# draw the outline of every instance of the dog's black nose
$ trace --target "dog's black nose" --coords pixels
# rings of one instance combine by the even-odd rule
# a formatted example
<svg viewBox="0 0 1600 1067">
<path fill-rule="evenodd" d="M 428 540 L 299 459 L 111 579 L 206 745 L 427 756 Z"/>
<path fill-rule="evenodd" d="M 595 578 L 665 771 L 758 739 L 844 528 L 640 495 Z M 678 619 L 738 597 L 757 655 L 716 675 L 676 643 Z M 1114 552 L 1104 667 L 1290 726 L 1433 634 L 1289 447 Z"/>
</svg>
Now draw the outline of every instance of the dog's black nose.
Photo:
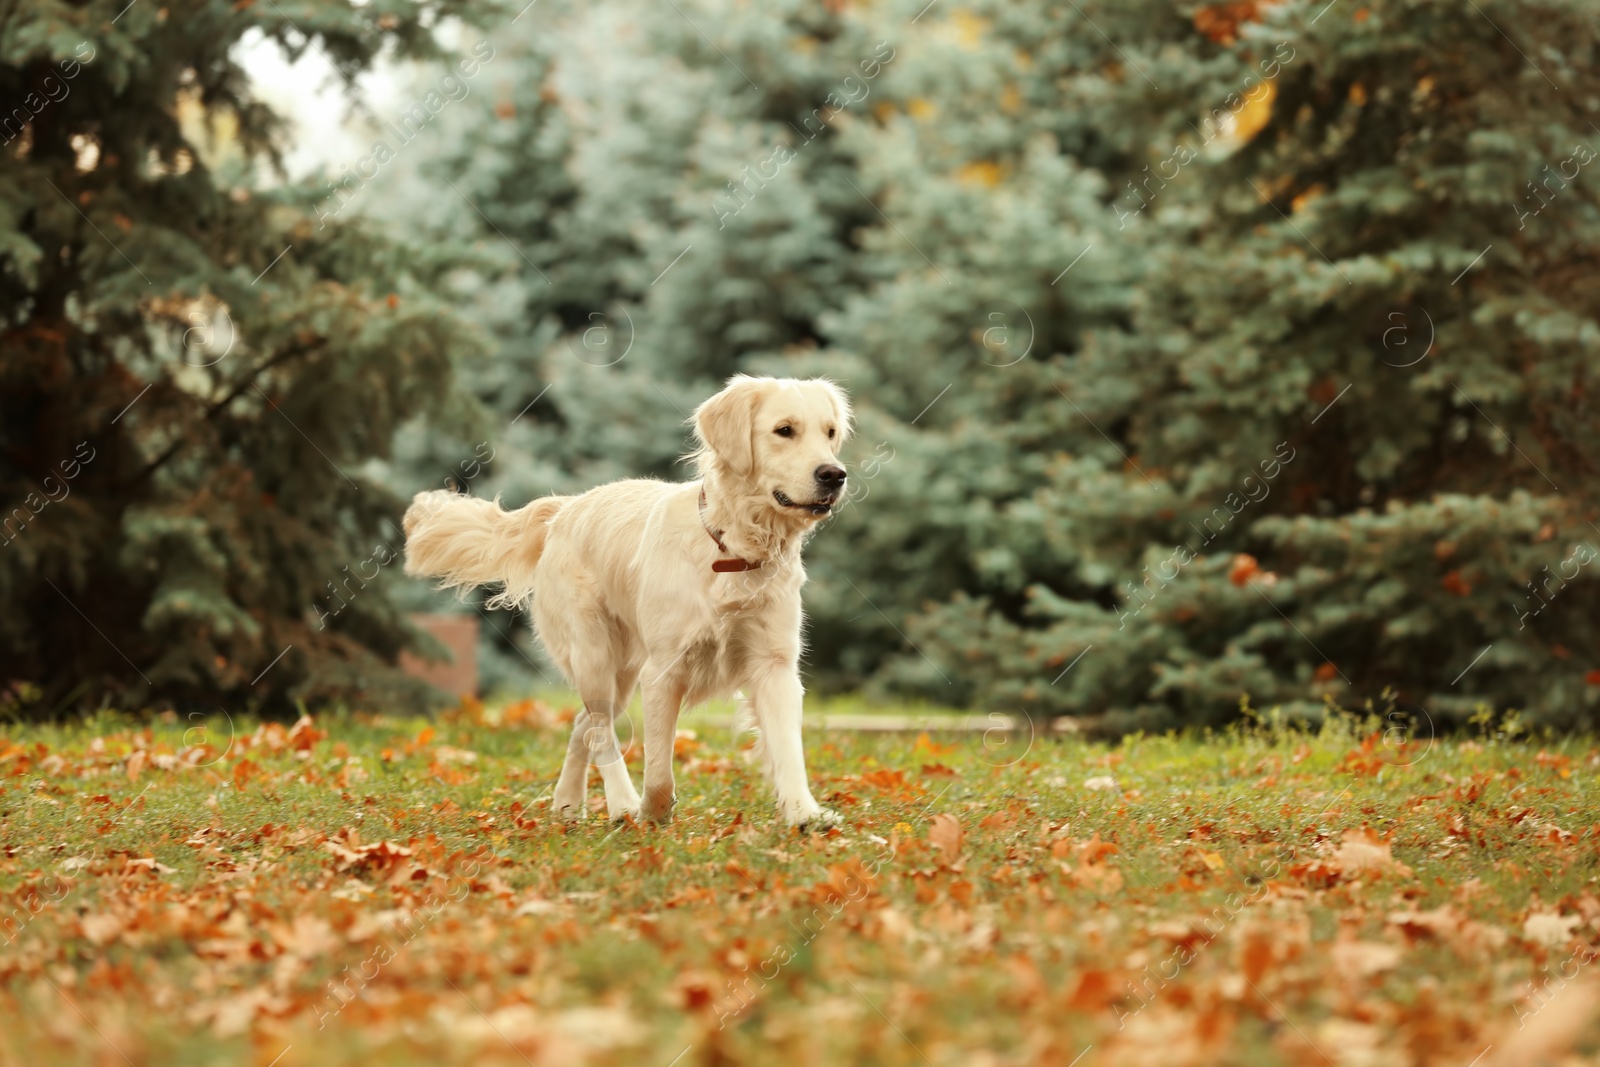
<svg viewBox="0 0 1600 1067">
<path fill-rule="evenodd" d="M 825 464 L 817 468 L 814 473 L 817 482 L 826 489 L 837 489 L 843 485 L 847 476 L 845 469 L 840 466 L 832 464 Z"/>
</svg>

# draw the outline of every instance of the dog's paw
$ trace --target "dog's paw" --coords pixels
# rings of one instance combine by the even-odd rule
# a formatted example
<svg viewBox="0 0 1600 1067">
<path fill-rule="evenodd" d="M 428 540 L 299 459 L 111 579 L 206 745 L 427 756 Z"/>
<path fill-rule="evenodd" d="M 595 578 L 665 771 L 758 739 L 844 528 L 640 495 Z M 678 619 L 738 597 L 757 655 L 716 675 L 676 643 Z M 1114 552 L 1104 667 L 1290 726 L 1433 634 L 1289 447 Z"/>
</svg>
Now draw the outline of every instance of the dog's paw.
<svg viewBox="0 0 1600 1067">
<path fill-rule="evenodd" d="M 803 833 L 813 833 L 824 834 L 833 829 L 843 827 L 843 818 L 839 813 L 827 808 L 818 808 L 816 815 L 801 823 L 797 824 L 797 829 Z"/>
<path fill-rule="evenodd" d="M 557 805 L 552 807 L 552 814 L 559 820 L 569 823 L 576 823 L 585 818 L 587 813 L 584 804 L 579 803 L 568 805 Z"/>
<path fill-rule="evenodd" d="M 837 812 L 822 807 L 808 797 L 806 801 L 787 803 L 780 806 L 785 823 L 804 832 L 823 832 L 842 825 L 842 819 Z"/>
<path fill-rule="evenodd" d="M 608 816 L 613 826 L 621 826 L 626 824 L 639 825 L 642 819 L 640 807 L 623 807 L 616 809 L 608 809 Z"/>
<path fill-rule="evenodd" d="M 654 824 L 661 825 L 669 824 L 672 820 L 675 801 L 670 799 L 663 804 L 652 804 L 648 796 L 641 805 L 641 810 L 644 817 Z"/>
</svg>

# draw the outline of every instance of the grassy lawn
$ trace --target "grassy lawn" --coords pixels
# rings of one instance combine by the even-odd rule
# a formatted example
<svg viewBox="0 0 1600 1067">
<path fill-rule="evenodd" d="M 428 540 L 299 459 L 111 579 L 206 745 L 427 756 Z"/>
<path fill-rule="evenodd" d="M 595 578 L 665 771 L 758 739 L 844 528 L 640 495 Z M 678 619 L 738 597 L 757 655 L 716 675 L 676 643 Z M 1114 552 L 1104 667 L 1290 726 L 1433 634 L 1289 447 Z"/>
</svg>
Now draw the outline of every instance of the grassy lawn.
<svg viewBox="0 0 1600 1067">
<path fill-rule="evenodd" d="M 9 1064 L 597 1064 L 1080 1064 L 1474 1064 L 1593 1063 L 1600 989 L 1587 965 L 1600 934 L 1596 876 L 1596 751 L 1589 741 L 1520 741 L 1497 735 L 1406 744 L 1379 724 L 1342 720 L 1314 735 L 1259 728 L 1210 737 L 1137 738 L 1113 747 L 1063 735 L 810 733 L 807 752 L 818 798 L 845 816 L 844 830 L 807 838 L 774 824 L 767 790 L 728 731 L 705 720 L 678 742 L 678 818 L 668 829 L 608 825 L 595 771 L 590 794 L 599 815 L 568 827 L 547 812 L 572 709 L 526 701 L 500 709 L 467 708 L 430 722 L 358 714 L 288 725 L 171 720 L 147 726 L 109 717 L 70 727 L 0 726 L 0 1063 Z"/>
</svg>

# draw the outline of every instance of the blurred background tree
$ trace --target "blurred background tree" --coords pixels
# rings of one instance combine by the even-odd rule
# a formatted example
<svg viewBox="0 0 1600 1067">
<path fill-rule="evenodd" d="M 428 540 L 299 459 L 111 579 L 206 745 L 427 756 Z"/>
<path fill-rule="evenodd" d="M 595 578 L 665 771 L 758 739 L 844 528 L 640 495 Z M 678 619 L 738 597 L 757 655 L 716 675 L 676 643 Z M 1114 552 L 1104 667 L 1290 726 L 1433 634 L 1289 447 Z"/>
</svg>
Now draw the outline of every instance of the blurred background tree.
<svg viewBox="0 0 1600 1067">
<path fill-rule="evenodd" d="M 1131 317 L 1121 329 L 1093 330 L 1056 382 L 1070 405 L 1041 404 L 1079 441 L 1043 490 L 1013 511 L 1013 529 L 1032 525 L 1085 554 L 1079 574 L 1101 597 L 1029 582 L 1032 611 L 1014 615 L 959 597 L 910 630 L 936 657 L 968 652 L 971 633 L 992 634 L 971 674 L 990 700 L 1102 713 L 1120 727 L 1215 721 L 1244 695 L 1312 715 L 1323 698 L 1351 705 L 1390 690 L 1403 707 L 1458 721 L 1481 699 L 1549 724 L 1592 727 L 1599 679 L 1593 597 L 1595 430 L 1582 414 L 1594 367 L 1596 295 L 1580 283 L 1600 222 L 1583 159 L 1594 159 L 1595 39 L 1592 9 L 1569 3 L 1381 4 L 1199 6 L 1184 27 L 1127 11 L 1100 24 L 1143 75 L 1103 70 L 1078 83 L 1121 118 L 1098 124 L 1139 171 L 1110 204 L 1137 269 Z M 1058 685 L 1036 683 L 1089 644 L 1095 647 Z M 1273 480 L 1262 475 L 1282 444 L 1293 457 Z M 1198 557 L 1179 569 L 1165 563 L 1182 544 Z"/>
<path fill-rule="evenodd" d="M 231 50 L 248 35 L 266 35 L 292 54 L 317 48 L 348 82 L 382 52 L 439 55 L 431 28 L 443 15 L 471 12 L 467 0 L 251 5 L 192 0 L 75 2 L 10 3 L 0 15 L 0 98 L 7 108 L 0 190 L 0 500 L 5 505 L 0 561 L 0 678 L 36 713 L 113 700 L 125 706 L 278 704 L 363 693 L 386 700 L 416 689 L 389 666 L 414 635 L 387 597 L 363 589 L 382 543 L 397 544 L 397 502 L 363 467 L 388 452 L 397 426 L 420 411 L 448 420 L 452 366 L 474 347 L 473 330 L 438 302 L 399 242 L 358 224 L 317 225 L 310 207 L 327 192 L 272 181 L 285 134 L 274 114 L 255 101 Z"/>
<path fill-rule="evenodd" d="M 448 197 L 435 238 L 498 246 L 503 268 L 469 283 L 503 350 L 471 381 L 506 426 L 493 481 L 512 503 L 634 472 L 674 477 L 683 413 L 732 371 L 835 374 L 862 407 L 854 501 L 812 545 L 810 684 L 1038 712 L 1090 714 L 1112 730 L 1223 720 L 1248 696 L 1314 718 L 1326 702 L 1384 698 L 1450 720 L 1484 700 L 1552 722 L 1589 724 L 1597 693 L 1590 598 L 1554 593 L 1590 578 L 1587 486 L 1595 442 L 1579 413 L 1595 327 L 1578 275 L 1597 219 L 1582 174 L 1594 28 L 1576 5 L 1517 3 L 1451 12 L 1420 4 L 1140 4 L 1081 10 L 1037 3 L 975 4 L 958 9 L 705 5 L 690 13 L 542 7 L 542 39 L 499 97 L 475 102 L 472 123 L 438 131 L 446 147 L 377 210 L 414 219 L 445 178 L 471 194 L 483 215 Z"/>
<path fill-rule="evenodd" d="M 391 337 L 439 358 L 400 358 L 423 390 L 385 422 L 312 391 L 349 456 L 395 454 L 363 469 L 400 496 L 448 477 L 512 504 L 633 474 L 683 478 L 684 416 L 729 373 L 833 374 L 852 391 L 860 412 L 852 496 L 810 548 L 808 685 L 1042 714 L 1085 714 L 1110 731 L 1223 721 L 1247 698 L 1303 717 L 1385 696 L 1442 724 L 1485 702 L 1555 725 L 1590 726 L 1600 686 L 1590 568 L 1595 432 L 1582 415 L 1597 327 L 1584 269 L 1600 222 L 1592 193 L 1595 26 L 1583 4 L 1505 0 L 1457 9 L 1426 3 L 1041 4 L 742 5 L 716 0 L 656 8 L 547 0 L 494 22 L 489 73 L 358 192 L 330 242 L 367 242 L 325 262 L 349 290 L 402 297 L 372 321 L 419 316 Z M 521 620 L 487 612 L 492 681 L 525 686 L 541 671 Z M 365 611 L 443 603 L 384 572 Z M 446 363 L 464 389 L 456 418 L 440 418 Z M 383 654 L 397 647 L 355 638 L 358 598 L 335 628 Z M 260 239 L 258 269 L 289 240 Z M 325 359 L 348 375 L 355 358 L 330 348 Z"/>
</svg>

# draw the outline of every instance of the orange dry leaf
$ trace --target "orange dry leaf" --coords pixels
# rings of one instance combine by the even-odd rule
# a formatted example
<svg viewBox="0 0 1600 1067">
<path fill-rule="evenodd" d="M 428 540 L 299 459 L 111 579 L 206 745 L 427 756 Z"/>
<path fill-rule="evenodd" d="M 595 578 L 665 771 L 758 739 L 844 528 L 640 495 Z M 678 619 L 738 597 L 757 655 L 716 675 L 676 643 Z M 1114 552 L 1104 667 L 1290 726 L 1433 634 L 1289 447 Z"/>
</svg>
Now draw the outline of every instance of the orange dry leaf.
<svg viewBox="0 0 1600 1067">
<path fill-rule="evenodd" d="M 393 868 L 414 854 L 410 848 L 386 841 L 381 841 L 370 844 L 361 844 L 357 830 L 347 826 L 339 834 L 325 842 L 323 847 L 337 858 L 339 870 L 367 868 L 382 870 Z"/>
<path fill-rule="evenodd" d="M 1410 868 L 1393 858 L 1390 843 L 1380 839 L 1368 829 L 1346 831 L 1343 836 L 1343 843 L 1333 856 L 1333 862 L 1345 876 L 1361 876 L 1370 873 L 1380 875 L 1388 873 L 1409 877 L 1412 873 Z"/>
<path fill-rule="evenodd" d="M 930 843 L 939 850 L 946 864 L 954 864 L 959 857 L 964 835 L 958 819 L 954 816 L 947 813 L 940 813 L 933 818 L 928 837 Z"/>
<path fill-rule="evenodd" d="M 1542 749 L 1535 755 L 1535 762 L 1539 765 L 1556 772 L 1562 777 L 1570 777 L 1569 769 L 1572 763 L 1571 757 Z"/>
<path fill-rule="evenodd" d="M 1120 994 L 1117 983 L 1111 975 L 1102 970 L 1089 970 L 1082 973 L 1068 1001 L 1068 1006 L 1079 1011 L 1088 1012 L 1099 1012 L 1118 998 Z"/>
<path fill-rule="evenodd" d="M 1421 941 L 1428 936 L 1443 941 L 1461 929 L 1461 918 L 1451 905 L 1446 904 L 1426 912 L 1394 912 L 1389 918 L 1389 925 L 1400 927 L 1400 932 L 1413 941 Z"/>
<path fill-rule="evenodd" d="M 1335 967 L 1347 979 L 1368 977 L 1397 967 L 1403 952 L 1396 946 L 1379 942 L 1347 940 L 1336 941 L 1332 948 L 1332 954 Z"/>
<path fill-rule="evenodd" d="M 1409 942 L 1432 939 L 1440 941 L 1452 947 L 1463 959 L 1476 960 L 1506 944 L 1509 938 L 1505 930 L 1489 924 L 1466 918 L 1451 905 L 1447 904 L 1428 911 L 1392 912 L 1386 919 L 1388 924 L 1399 929 Z"/>
<path fill-rule="evenodd" d="M 1249 554 L 1240 553 L 1235 556 L 1229 574 L 1229 579 L 1232 584 L 1242 587 L 1255 575 L 1261 571 L 1257 559 Z"/>
<path fill-rule="evenodd" d="M 1110 864 L 1086 864 L 1071 872 L 1071 880 L 1079 886 L 1101 892 L 1113 892 L 1123 887 L 1123 879 L 1120 869 Z"/>
<path fill-rule="evenodd" d="M 126 773 L 130 782 L 136 782 L 147 761 L 147 753 L 142 749 L 134 752 L 129 758 L 126 765 Z"/>
<path fill-rule="evenodd" d="M 284 951 L 308 960 L 326 956 L 342 946 L 342 939 L 335 934 L 332 927 L 325 919 L 302 912 L 294 917 L 291 925 L 273 924 L 269 928 L 274 942 Z"/>
<path fill-rule="evenodd" d="M 1375 731 L 1362 741 L 1359 749 L 1347 753 L 1335 767 L 1336 771 L 1357 776 L 1376 776 L 1391 765 L 1377 749 L 1383 736 Z M 1403 744 L 1398 750 L 1404 752 Z"/>
<path fill-rule="evenodd" d="M 883 768 L 865 773 L 860 776 L 863 782 L 874 786 L 885 791 L 891 791 L 905 787 L 907 783 L 905 772 L 895 769 Z"/>
<path fill-rule="evenodd" d="M 919 755 L 926 755 L 935 757 L 952 754 L 960 750 L 960 746 L 953 744 L 945 744 L 934 741 L 926 731 L 919 733 L 912 750 Z"/>
<path fill-rule="evenodd" d="M 1198 921 L 1193 919 L 1181 919 L 1155 922 L 1149 926 L 1149 933 L 1153 936 L 1162 938 L 1176 947 L 1192 948 L 1196 944 L 1210 941 L 1212 937 Z"/>
<path fill-rule="evenodd" d="M 235 787 L 243 788 L 252 776 L 258 776 L 261 772 L 262 768 L 257 764 L 247 758 L 242 758 L 234 766 L 232 776 Z"/>
<path fill-rule="evenodd" d="M 289 730 L 287 737 L 288 745 L 297 750 L 310 750 L 316 742 L 326 737 L 326 732 L 318 730 L 314 727 L 312 718 L 303 714 Z"/>
<path fill-rule="evenodd" d="M 1097 830 L 1091 839 L 1083 843 L 1079 850 L 1079 857 L 1082 862 L 1088 864 L 1099 864 L 1106 856 L 1116 854 L 1119 850 L 1115 844 L 1101 840 Z"/>
<path fill-rule="evenodd" d="M 836 893 L 849 900 L 858 900 L 871 893 L 878 877 L 863 864 L 859 858 L 851 857 L 848 861 L 828 866 L 828 885 Z"/>
<path fill-rule="evenodd" d="M 1101 840 L 1098 831 L 1093 837 L 1075 848 L 1081 865 L 1074 870 L 1063 865 L 1063 869 L 1074 884 L 1098 891 L 1113 891 L 1122 887 L 1123 880 L 1120 868 L 1103 862 L 1105 858 L 1120 851 L 1116 845 Z"/>
<path fill-rule="evenodd" d="M 1276 958 L 1279 937 L 1263 929 L 1253 929 L 1246 934 L 1239 956 L 1241 972 L 1247 980 L 1253 983 L 1261 981 Z"/>
<path fill-rule="evenodd" d="M 107 913 L 94 913 L 84 916 L 79 923 L 80 929 L 84 937 L 97 947 L 102 946 L 119 936 L 123 929 L 123 923 L 120 917 Z"/>
<path fill-rule="evenodd" d="M 414 754 L 428 745 L 436 734 L 432 726 L 423 728 L 416 737 L 405 743 L 404 748 L 408 754 Z"/>
<path fill-rule="evenodd" d="M 500 710 L 500 725 L 505 726 L 511 726 L 539 720 L 538 707 L 537 703 L 530 698 L 521 700 L 507 705 Z"/>
</svg>

